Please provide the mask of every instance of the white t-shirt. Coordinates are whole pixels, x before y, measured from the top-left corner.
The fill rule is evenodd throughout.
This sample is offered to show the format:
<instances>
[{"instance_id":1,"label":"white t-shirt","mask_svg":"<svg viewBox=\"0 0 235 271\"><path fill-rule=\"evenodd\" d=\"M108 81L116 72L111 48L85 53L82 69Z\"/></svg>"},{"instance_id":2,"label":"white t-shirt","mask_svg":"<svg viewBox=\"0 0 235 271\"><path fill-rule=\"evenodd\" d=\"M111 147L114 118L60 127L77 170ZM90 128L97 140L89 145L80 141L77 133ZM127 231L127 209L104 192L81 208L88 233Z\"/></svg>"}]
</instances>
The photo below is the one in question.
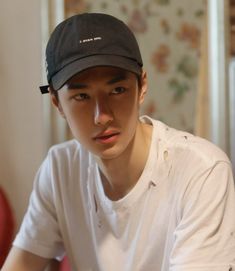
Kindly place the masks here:
<instances>
[{"instance_id":1,"label":"white t-shirt","mask_svg":"<svg viewBox=\"0 0 235 271\"><path fill-rule=\"evenodd\" d=\"M194 136L171 128L158 121L143 116L142 121L153 124L152 141L148 159L142 174L134 188L123 198L117 201L111 201L104 193L97 164L92 154L88 152L75 140L69 141L51 148L36 177L28 209L19 232L15 240L14 245L46 258L56 257L61 259L65 252L74 271L226 271L235 270L235 194L230 162L224 153L212 144L203 139Z\"/></svg>"}]
</instances>

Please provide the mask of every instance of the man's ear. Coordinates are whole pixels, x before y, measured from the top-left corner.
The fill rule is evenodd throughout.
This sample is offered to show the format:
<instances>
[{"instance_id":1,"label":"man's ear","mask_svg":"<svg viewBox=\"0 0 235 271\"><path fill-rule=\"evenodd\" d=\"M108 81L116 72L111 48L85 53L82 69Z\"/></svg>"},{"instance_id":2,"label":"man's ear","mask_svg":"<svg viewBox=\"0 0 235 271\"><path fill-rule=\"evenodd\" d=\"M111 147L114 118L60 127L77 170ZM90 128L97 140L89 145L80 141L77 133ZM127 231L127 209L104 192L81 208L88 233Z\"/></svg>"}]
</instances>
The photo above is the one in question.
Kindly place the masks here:
<instances>
[{"instance_id":1,"label":"man's ear","mask_svg":"<svg viewBox=\"0 0 235 271\"><path fill-rule=\"evenodd\" d=\"M147 75L145 71L143 71L140 78L140 88L139 92L140 90L139 97L139 104L142 104L143 103L145 98L145 94L147 93Z\"/></svg>"},{"instance_id":2,"label":"man's ear","mask_svg":"<svg viewBox=\"0 0 235 271\"><path fill-rule=\"evenodd\" d=\"M51 100L51 103L54 104L52 105L56 107L62 117L65 118L65 115L62 107L59 100L58 94L56 94L54 90L51 89L51 87L48 88Z\"/></svg>"}]
</instances>

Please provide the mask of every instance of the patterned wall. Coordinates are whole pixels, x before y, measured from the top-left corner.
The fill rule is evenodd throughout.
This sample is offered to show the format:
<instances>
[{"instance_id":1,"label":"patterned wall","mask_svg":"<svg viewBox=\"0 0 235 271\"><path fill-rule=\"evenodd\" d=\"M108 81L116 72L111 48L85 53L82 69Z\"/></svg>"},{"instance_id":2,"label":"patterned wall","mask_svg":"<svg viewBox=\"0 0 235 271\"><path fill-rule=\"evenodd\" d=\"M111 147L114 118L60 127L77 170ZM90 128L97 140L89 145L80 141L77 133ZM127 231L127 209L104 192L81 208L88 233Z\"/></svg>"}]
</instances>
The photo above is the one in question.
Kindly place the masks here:
<instances>
[{"instance_id":1,"label":"patterned wall","mask_svg":"<svg viewBox=\"0 0 235 271\"><path fill-rule=\"evenodd\" d=\"M134 31L140 46L144 63L144 67L148 75L148 94L142 109L142 114L147 114L177 128L193 132L194 128L195 108L195 103L197 91L199 58L200 40L205 10L205 0L110 0L64 0L66 17L86 11L91 12L101 12L111 14L119 18L128 24L130 28Z\"/></svg>"}]
</instances>

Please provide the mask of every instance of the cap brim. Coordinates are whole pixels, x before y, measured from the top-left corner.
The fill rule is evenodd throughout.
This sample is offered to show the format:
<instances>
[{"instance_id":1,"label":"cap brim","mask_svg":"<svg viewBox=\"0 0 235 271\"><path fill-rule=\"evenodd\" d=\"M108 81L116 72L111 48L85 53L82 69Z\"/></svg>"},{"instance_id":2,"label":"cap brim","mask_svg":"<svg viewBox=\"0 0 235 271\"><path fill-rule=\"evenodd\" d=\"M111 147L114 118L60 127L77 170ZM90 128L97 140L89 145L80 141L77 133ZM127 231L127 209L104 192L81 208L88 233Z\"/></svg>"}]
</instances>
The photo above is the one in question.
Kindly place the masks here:
<instances>
[{"instance_id":1,"label":"cap brim","mask_svg":"<svg viewBox=\"0 0 235 271\"><path fill-rule=\"evenodd\" d=\"M142 63L138 63L134 60L125 57L113 55L94 55L85 58L79 59L71 63L65 67L55 74L52 78L52 85L55 90L59 90L68 80L78 73L85 70L89 68L100 66L107 66L121 68L137 74L138 75L140 75L142 71ZM40 88L42 93L48 93L48 88L46 91L44 86Z\"/></svg>"}]
</instances>

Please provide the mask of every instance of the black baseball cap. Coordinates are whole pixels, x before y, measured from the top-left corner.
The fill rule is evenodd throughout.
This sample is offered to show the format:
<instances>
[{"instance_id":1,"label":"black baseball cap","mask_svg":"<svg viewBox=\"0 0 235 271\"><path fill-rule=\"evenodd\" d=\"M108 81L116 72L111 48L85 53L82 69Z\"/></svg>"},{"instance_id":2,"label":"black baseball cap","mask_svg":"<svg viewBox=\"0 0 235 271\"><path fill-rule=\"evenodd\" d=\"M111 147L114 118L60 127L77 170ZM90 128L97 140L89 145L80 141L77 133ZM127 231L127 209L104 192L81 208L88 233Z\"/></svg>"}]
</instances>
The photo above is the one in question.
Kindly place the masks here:
<instances>
[{"instance_id":1,"label":"black baseball cap","mask_svg":"<svg viewBox=\"0 0 235 271\"><path fill-rule=\"evenodd\" d=\"M70 17L57 26L51 35L46 48L46 63L48 84L51 84L55 90L59 90L68 80L76 74L88 68L99 66L105 66L118 67L132 72L138 75L141 74L143 64L138 44L134 35L130 29L120 20L110 15L99 13L85 13ZM40 87L41 93L48 93L48 85Z\"/></svg>"}]
</instances>

